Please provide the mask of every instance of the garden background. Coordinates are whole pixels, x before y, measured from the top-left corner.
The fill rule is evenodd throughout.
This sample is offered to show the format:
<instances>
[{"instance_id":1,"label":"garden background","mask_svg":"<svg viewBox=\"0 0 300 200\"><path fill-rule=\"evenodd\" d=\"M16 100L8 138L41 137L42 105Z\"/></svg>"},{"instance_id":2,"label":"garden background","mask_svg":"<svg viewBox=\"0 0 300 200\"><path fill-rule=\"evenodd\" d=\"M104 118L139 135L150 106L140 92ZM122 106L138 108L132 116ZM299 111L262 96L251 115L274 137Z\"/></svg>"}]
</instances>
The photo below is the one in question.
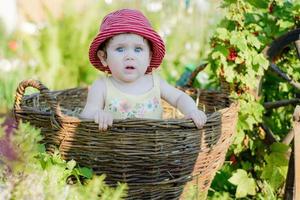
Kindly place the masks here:
<instances>
[{"instance_id":1,"label":"garden background","mask_svg":"<svg viewBox=\"0 0 300 200\"><path fill-rule=\"evenodd\" d=\"M208 62L206 70L198 75L195 87L210 89L218 89L218 77L222 74L231 85L233 98L240 102L238 129L234 142L227 154L227 158L223 167L216 175L208 195L210 199L279 199L283 197L290 147L281 142L290 129L294 105L269 111L264 108L263 102L285 99L299 98L297 91L288 84L267 71L269 63L262 53L263 49L277 37L300 26L300 0L223 0L118 0L96 0L81 1L77 0L65 1L61 0L49 1L0 1L1 13L9 10L11 4L16 3L16 21L13 17L8 25L4 19L0 25L0 116L8 116L14 101L15 89L20 81L30 78L38 79L52 90L71 88L90 85L98 76L104 75L92 68L88 60L89 43L97 32L101 20L107 13L120 8L136 8L142 11L165 41L167 52L159 73L174 86L181 75L193 69L201 63ZM40 139L39 132L27 125L22 125L19 130L12 130L2 126L0 137L0 193L4 199L38 199L42 196L46 199L58 198L73 199L76 195L83 199L95 198L99 194L105 199L120 199L127 187L122 184L115 190L106 186L103 182L103 177L95 177L86 185L77 185L72 187L64 182L70 176L91 178L91 172L88 168L78 167L74 161L64 162L58 155L50 156L44 153L43 147L37 143ZM279 61L284 71L296 80L300 79L300 65L296 53L292 52ZM270 144L266 139L266 132L259 127L262 122L272 129L275 140ZM258 79L264 77L262 94L258 97L253 91L257 91ZM190 198L196 199L195 194L191 193ZM8 119L3 124L11 125ZM30 89L28 93L37 92Z\"/></svg>"}]
</instances>

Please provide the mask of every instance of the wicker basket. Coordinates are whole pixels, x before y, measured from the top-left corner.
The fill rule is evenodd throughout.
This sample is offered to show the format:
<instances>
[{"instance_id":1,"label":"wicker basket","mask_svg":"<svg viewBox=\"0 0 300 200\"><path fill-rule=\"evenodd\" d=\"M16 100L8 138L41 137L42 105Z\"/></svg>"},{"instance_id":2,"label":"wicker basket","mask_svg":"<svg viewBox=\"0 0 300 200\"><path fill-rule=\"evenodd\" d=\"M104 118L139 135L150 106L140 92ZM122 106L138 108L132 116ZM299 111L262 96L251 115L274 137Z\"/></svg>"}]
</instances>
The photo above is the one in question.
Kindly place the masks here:
<instances>
[{"instance_id":1,"label":"wicker basket","mask_svg":"<svg viewBox=\"0 0 300 200\"><path fill-rule=\"evenodd\" d=\"M224 88L221 92L191 89L193 88L180 88L185 91L199 102L199 106L207 111L208 121L201 131L197 129L191 120L175 119L154 120L146 119L136 119L114 120L113 126L105 133L99 133L98 125L91 121L81 120L77 116L84 107L88 90L87 88L77 88L58 91L50 91L40 82L32 80L24 80L17 89L14 110L17 120L29 121L33 125L40 128L43 135L47 151L52 153L57 147L65 160L75 159L81 166L87 166L92 168L96 174L107 174L106 182L112 186L119 182L126 182L129 187L128 199L184 199L184 190L189 185L196 183L200 191L206 191L209 187L215 173L223 163L234 132L237 116L237 105L230 102ZM178 117L178 111L166 104L164 105L165 117L170 118ZM40 93L24 96L25 89L29 86L39 89ZM199 68L194 75L198 73Z\"/></svg>"}]
</instances>

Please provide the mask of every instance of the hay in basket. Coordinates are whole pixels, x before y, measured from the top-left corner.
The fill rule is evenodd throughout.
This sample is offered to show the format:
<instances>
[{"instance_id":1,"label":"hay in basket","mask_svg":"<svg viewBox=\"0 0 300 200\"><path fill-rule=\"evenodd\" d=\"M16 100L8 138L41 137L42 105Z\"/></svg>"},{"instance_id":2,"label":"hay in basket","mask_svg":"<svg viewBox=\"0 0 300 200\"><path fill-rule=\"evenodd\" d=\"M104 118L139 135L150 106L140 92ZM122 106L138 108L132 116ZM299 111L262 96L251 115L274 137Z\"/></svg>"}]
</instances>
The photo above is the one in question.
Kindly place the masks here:
<instances>
[{"instance_id":1,"label":"hay in basket","mask_svg":"<svg viewBox=\"0 0 300 200\"><path fill-rule=\"evenodd\" d=\"M29 122L33 125L40 128L43 135L47 151L51 153L57 148L65 160L73 159L82 166L91 167L96 174L107 174L106 182L112 186L119 182L127 182L129 189L127 199L184 199L189 186L196 186L202 193L207 191L216 172L223 164L226 152L231 142L236 127L237 113L237 103L232 103L228 97L228 88L222 87L221 91L211 91L195 89L190 85L198 72L204 68L200 65L190 78L189 85L181 89L194 98L198 103L200 108L205 110L209 119L202 129L198 130L191 120L181 119L175 119L178 115L178 111L164 102L164 120L137 119L114 120L113 126L104 134L99 132L98 127L93 121L83 120L77 117L85 105L88 88L77 88L58 91L49 91L40 81L30 80L21 81L17 89L14 110L17 121L21 120ZM24 96L26 87L34 87L41 92Z\"/></svg>"}]
</instances>

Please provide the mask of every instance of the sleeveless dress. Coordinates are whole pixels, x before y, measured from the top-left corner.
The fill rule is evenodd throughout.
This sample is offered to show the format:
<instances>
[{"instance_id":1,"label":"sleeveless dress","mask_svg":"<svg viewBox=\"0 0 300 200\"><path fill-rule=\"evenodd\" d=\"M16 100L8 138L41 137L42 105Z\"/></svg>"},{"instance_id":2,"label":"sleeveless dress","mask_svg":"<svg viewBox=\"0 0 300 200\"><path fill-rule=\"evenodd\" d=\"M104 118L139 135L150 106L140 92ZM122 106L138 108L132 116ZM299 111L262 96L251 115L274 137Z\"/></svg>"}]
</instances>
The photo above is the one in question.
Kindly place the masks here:
<instances>
[{"instance_id":1,"label":"sleeveless dress","mask_svg":"<svg viewBox=\"0 0 300 200\"><path fill-rule=\"evenodd\" d=\"M154 73L152 74L153 81L153 86L150 90L143 94L139 95L126 94L114 86L110 78L108 77L105 78L105 81L107 89L105 104L104 111L112 113L114 119L138 118L158 119L162 119L162 113L163 111L161 103L160 86L160 81L159 76Z\"/></svg>"}]
</instances>

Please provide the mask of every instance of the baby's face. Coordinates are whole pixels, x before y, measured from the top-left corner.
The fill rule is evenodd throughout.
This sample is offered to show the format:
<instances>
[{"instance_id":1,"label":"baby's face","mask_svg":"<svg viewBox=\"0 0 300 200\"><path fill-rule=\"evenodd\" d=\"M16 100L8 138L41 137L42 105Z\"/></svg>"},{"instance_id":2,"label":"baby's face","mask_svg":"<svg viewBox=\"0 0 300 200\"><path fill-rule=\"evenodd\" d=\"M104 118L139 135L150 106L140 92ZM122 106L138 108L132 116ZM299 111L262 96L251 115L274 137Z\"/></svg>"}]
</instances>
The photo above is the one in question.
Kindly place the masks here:
<instances>
[{"instance_id":1,"label":"baby's face","mask_svg":"<svg viewBox=\"0 0 300 200\"><path fill-rule=\"evenodd\" d=\"M102 63L107 65L111 72L113 77L121 81L128 82L132 82L136 80L145 74L151 60L151 52L150 47L148 41L139 35L130 33L122 34L117 35L110 39L106 47L106 57Z\"/></svg>"}]
</instances>

